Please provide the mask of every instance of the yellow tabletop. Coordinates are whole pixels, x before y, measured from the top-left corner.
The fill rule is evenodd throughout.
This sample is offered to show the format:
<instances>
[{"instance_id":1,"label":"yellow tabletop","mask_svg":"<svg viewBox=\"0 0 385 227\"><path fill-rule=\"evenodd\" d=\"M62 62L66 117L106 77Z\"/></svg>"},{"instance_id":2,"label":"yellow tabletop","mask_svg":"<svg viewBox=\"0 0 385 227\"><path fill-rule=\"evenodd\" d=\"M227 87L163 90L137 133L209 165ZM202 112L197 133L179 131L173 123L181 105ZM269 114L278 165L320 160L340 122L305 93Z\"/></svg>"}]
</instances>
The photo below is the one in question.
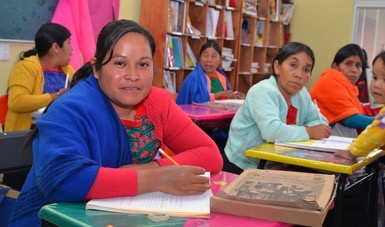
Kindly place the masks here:
<instances>
[{"instance_id":1,"label":"yellow tabletop","mask_svg":"<svg viewBox=\"0 0 385 227\"><path fill-rule=\"evenodd\" d=\"M385 155L385 151L379 149L375 150L370 153L364 158L358 158L356 162L352 162L343 158L335 157L333 153L324 152L301 149L278 146L271 143L266 143L250 149L243 154L247 157L289 164L311 168L319 170L328 171L336 173L351 174L376 160L381 157Z\"/></svg>"}]
</instances>

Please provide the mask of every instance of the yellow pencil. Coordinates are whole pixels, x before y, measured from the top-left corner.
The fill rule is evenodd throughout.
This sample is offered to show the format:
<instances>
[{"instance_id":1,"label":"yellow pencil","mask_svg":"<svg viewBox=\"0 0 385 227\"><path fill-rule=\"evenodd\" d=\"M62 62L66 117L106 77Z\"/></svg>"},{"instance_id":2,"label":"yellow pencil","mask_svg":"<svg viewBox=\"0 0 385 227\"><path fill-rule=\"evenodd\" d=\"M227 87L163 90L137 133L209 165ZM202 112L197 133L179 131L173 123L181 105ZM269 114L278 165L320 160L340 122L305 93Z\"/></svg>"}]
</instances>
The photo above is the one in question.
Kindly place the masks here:
<instances>
[{"instance_id":1,"label":"yellow pencil","mask_svg":"<svg viewBox=\"0 0 385 227\"><path fill-rule=\"evenodd\" d=\"M159 149L159 153L160 151L161 155L170 160L173 164L178 165L179 165L176 161L163 150L160 148Z\"/></svg>"}]
</instances>

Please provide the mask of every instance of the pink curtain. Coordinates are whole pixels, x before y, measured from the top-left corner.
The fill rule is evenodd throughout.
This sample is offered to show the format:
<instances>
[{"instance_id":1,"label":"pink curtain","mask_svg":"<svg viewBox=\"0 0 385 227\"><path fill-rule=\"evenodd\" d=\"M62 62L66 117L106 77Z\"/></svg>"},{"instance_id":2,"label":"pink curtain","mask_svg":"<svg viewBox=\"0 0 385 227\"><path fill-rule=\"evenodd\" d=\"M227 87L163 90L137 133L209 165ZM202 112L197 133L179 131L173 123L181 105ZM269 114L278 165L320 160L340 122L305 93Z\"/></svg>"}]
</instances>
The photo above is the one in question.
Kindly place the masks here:
<instances>
[{"instance_id":1,"label":"pink curtain","mask_svg":"<svg viewBox=\"0 0 385 227\"><path fill-rule=\"evenodd\" d=\"M93 57L96 45L96 38L102 28L105 24L118 18L120 0L91 0L87 1L81 0L59 0L59 1L53 16L52 22L60 24L66 27L71 33L71 43L73 50L70 63L73 67L76 70L81 67L84 63L89 61Z\"/></svg>"}]
</instances>

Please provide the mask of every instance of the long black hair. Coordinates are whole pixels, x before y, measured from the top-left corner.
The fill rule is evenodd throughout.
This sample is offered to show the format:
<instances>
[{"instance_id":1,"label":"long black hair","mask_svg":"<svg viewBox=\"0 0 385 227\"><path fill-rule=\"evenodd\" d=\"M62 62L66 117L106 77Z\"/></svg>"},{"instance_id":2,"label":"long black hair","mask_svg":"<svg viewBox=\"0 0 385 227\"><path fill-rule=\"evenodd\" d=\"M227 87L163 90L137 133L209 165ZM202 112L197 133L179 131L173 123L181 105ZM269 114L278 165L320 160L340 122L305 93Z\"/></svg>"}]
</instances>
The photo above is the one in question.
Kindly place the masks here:
<instances>
[{"instance_id":1,"label":"long black hair","mask_svg":"<svg viewBox=\"0 0 385 227\"><path fill-rule=\"evenodd\" d=\"M278 53L275 57L273 61L273 65L276 60L280 66L281 65L283 61L284 61L291 56L302 52L306 53L312 60L312 64L311 69L312 72L315 62L315 57L313 52L311 48L305 44L298 42L290 42L284 46ZM272 67L274 76L277 76L274 69L274 66Z\"/></svg>"},{"instance_id":2,"label":"long black hair","mask_svg":"<svg viewBox=\"0 0 385 227\"><path fill-rule=\"evenodd\" d=\"M107 64L112 58L114 49L118 41L125 35L129 33L136 33L140 34L144 36L148 42L152 52L153 57L155 53L155 42L150 32L140 25L134 21L122 19L122 20L113 21L104 26L100 33L98 37L95 54L94 56L95 62L94 66L96 71L100 71L103 65ZM75 85L79 81L86 78L91 74L92 70L92 66L90 62L86 62L80 69L75 72L73 79L71 82L71 87ZM108 53L109 54L107 59L103 62Z\"/></svg>"},{"instance_id":3,"label":"long black hair","mask_svg":"<svg viewBox=\"0 0 385 227\"><path fill-rule=\"evenodd\" d=\"M35 47L30 50L21 53L19 58L22 60L27 57L32 56L37 54L41 57L47 54L50 49L54 43L57 43L59 47L63 47L64 41L68 39L71 35L70 31L62 25L54 23L46 23L41 26L35 34L35 40L34 38L35 46Z\"/></svg>"}]
</instances>

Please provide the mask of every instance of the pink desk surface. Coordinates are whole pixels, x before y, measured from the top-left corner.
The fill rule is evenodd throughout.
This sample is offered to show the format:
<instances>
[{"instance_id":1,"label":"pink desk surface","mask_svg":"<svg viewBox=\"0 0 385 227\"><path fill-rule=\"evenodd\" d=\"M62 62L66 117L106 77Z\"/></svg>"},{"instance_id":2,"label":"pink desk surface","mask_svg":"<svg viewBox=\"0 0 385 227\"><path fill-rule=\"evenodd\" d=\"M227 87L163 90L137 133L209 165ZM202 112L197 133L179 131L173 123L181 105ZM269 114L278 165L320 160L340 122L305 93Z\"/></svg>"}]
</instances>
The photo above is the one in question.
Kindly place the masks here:
<instances>
[{"instance_id":1,"label":"pink desk surface","mask_svg":"<svg viewBox=\"0 0 385 227\"><path fill-rule=\"evenodd\" d=\"M239 226L246 227L250 226L267 227L290 227L295 225L290 224L260 219L257 219L232 215L213 212L211 212L210 219L188 218L184 225L185 227L196 226ZM217 192L230 183L238 176L238 175L222 171L218 173L211 173L212 190L213 194L217 194Z\"/></svg>"},{"instance_id":2,"label":"pink desk surface","mask_svg":"<svg viewBox=\"0 0 385 227\"><path fill-rule=\"evenodd\" d=\"M216 120L229 119L233 118L236 112L236 110L232 109L233 110L228 110L214 109L202 106L195 105L191 104L187 105L179 105L179 106L191 119L195 121L206 120Z\"/></svg>"}]
</instances>

